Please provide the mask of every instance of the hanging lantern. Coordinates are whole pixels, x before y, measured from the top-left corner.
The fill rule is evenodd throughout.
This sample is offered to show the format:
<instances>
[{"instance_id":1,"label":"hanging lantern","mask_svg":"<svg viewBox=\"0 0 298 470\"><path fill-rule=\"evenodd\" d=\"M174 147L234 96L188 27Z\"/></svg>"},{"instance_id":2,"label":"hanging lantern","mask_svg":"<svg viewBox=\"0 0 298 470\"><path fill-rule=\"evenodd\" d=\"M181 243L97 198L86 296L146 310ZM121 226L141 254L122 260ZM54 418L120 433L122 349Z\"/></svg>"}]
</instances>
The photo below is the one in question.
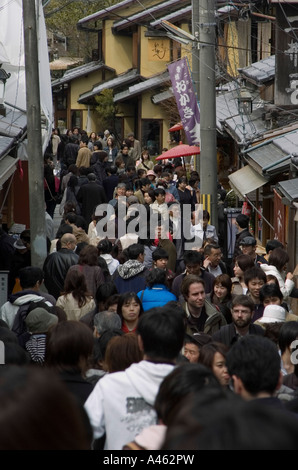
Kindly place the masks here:
<instances>
[{"instance_id":1,"label":"hanging lantern","mask_svg":"<svg viewBox=\"0 0 298 470\"><path fill-rule=\"evenodd\" d=\"M252 112L252 102L253 100L251 95L249 91L245 86L241 86L238 98L238 108L239 114L251 114Z\"/></svg>"},{"instance_id":2,"label":"hanging lantern","mask_svg":"<svg viewBox=\"0 0 298 470\"><path fill-rule=\"evenodd\" d=\"M6 109L4 104L5 88L6 83L7 79L11 76L11 74L6 72L3 68L2 70L2 64L0 64L0 115L5 116L6 116Z\"/></svg>"}]
</instances>

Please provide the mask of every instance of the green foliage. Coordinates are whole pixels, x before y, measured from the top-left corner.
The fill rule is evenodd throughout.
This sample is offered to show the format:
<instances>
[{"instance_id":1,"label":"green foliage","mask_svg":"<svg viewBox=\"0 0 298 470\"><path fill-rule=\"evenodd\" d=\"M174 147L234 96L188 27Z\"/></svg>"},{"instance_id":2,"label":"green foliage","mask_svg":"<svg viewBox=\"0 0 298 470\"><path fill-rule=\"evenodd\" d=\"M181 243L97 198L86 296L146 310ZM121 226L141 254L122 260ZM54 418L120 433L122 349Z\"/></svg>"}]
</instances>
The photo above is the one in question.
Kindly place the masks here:
<instances>
[{"instance_id":1,"label":"green foliage","mask_svg":"<svg viewBox=\"0 0 298 470\"><path fill-rule=\"evenodd\" d=\"M97 47L97 35L95 34L86 33L77 29L77 24L79 20L85 17L111 5L119 1L107 0L87 0L83 1L73 0L51 0L44 9L47 31L65 36L67 38L68 46L67 56L68 55L75 57L91 58L91 50Z\"/></svg>"},{"instance_id":2,"label":"green foliage","mask_svg":"<svg viewBox=\"0 0 298 470\"><path fill-rule=\"evenodd\" d=\"M231 207L232 208L237 207L237 196L234 191L233 189L232 191L228 191L228 193L226 199L227 207Z\"/></svg>"},{"instance_id":3,"label":"green foliage","mask_svg":"<svg viewBox=\"0 0 298 470\"><path fill-rule=\"evenodd\" d=\"M118 111L118 110L114 103L113 98L113 89L106 89L101 92L101 94L96 96L95 95L95 99L98 105L97 104L96 110L98 114L98 123L101 128L115 128L115 117Z\"/></svg>"}]
</instances>

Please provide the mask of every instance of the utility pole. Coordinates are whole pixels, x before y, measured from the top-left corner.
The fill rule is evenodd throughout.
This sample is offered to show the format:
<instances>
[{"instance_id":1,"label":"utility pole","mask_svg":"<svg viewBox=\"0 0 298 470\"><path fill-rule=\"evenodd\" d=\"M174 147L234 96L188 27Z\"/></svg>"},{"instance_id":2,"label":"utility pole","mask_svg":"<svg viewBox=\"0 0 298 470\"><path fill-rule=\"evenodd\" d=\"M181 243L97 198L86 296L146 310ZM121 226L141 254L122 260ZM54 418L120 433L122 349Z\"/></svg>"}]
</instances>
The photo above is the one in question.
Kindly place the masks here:
<instances>
[{"instance_id":1,"label":"utility pole","mask_svg":"<svg viewBox=\"0 0 298 470\"><path fill-rule=\"evenodd\" d=\"M199 8L199 36L200 50L199 54L200 64L200 131L201 139L200 146L201 150L200 157L200 183L201 201L206 209L210 212L211 223L218 229L217 190L217 165L216 110L216 91L215 68L215 43L216 39L215 28L215 0L198 0Z\"/></svg>"},{"instance_id":2,"label":"utility pole","mask_svg":"<svg viewBox=\"0 0 298 470\"><path fill-rule=\"evenodd\" d=\"M192 34L197 40L193 42L192 53L192 71L193 81L198 100L200 100L200 89L199 85L200 73L199 46L199 15L200 11L199 6L199 0L192 0Z\"/></svg>"},{"instance_id":3,"label":"utility pole","mask_svg":"<svg viewBox=\"0 0 298 470\"><path fill-rule=\"evenodd\" d=\"M26 88L27 124L28 154L29 194L30 216L31 256L31 265L42 268L47 253L45 221L44 182L43 157L41 130L41 115L38 58L37 27L36 17L35 0L23 0L24 41L25 61Z\"/></svg>"},{"instance_id":4,"label":"utility pole","mask_svg":"<svg viewBox=\"0 0 298 470\"><path fill-rule=\"evenodd\" d=\"M192 0L192 34L197 40L193 42L192 51L192 75L194 86L195 92L197 96L198 101L200 101L200 88L199 84L200 76L200 71L199 48L199 31L198 27L199 21L199 14L200 10L199 5L199 0ZM200 157L196 154L195 161L196 171L200 172Z\"/></svg>"}]
</instances>

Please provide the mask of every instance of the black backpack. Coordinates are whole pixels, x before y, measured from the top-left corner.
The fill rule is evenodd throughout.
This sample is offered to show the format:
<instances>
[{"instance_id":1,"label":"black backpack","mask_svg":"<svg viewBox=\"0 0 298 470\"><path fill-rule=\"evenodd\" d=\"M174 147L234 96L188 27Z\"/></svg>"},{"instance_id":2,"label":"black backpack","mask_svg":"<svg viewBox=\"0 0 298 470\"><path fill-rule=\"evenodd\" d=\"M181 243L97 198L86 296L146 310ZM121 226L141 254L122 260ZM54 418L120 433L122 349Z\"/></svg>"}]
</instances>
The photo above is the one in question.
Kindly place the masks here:
<instances>
[{"instance_id":1,"label":"black backpack","mask_svg":"<svg viewBox=\"0 0 298 470\"><path fill-rule=\"evenodd\" d=\"M30 337L30 333L28 332L25 320L29 312L37 308L43 308L49 312L49 313L56 314L55 308L50 302L45 299L42 300L30 301L27 303L20 306L18 310L13 323L12 330L16 335L19 343L23 348Z\"/></svg>"}]
</instances>

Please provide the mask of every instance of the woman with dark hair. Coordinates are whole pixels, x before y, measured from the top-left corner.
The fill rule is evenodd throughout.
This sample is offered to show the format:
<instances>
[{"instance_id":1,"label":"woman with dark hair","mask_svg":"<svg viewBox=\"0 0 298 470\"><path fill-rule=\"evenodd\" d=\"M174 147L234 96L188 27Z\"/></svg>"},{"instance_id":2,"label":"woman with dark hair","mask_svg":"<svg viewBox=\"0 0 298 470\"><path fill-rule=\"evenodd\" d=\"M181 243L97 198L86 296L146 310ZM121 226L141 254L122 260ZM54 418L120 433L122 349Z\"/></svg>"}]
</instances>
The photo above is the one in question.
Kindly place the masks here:
<instances>
[{"instance_id":1,"label":"woman with dark hair","mask_svg":"<svg viewBox=\"0 0 298 470\"><path fill-rule=\"evenodd\" d=\"M193 195L189 189L187 189L187 180L186 176L181 176L181 177L177 179L177 181L176 185L179 195L179 199L180 205L186 204L190 204L191 205L191 209L192 213L195 209L196 197L194 193Z\"/></svg>"},{"instance_id":2,"label":"woman with dark hair","mask_svg":"<svg viewBox=\"0 0 298 470\"><path fill-rule=\"evenodd\" d=\"M48 367L56 369L61 379L65 384L70 392L74 394L83 405L93 389L93 386L85 378L85 374L89 366L89 361L92 356L94 339L92 331L85 325L81 322L72 320L58 323L49 330L47 337L45 362Z\"/></svg>"},{"instance_id":3,"label":"woman with dark hair","mask_svg":"<svg viewBox=\"0 0 298 470\"><path fill-rule=\"evenodd\" d=\"M191 192L187 187L188 181L187 183L187 179L185 176L181 176L183 177L178 178L176 185L179 194L179 198L180 204L190 204L192 208L193 212L195 208L194 206L196 202Z\"/></svg>"},{"instance_id":4,"label":"woman with dark hair","mask_svg":"<svg viewBox=\"0 0 298 470\"><path fill-rule=\"evenodd\" d=\"M271 253L268 260L268 264L262 264L260 265L262 269L266 275L272 275L276 277L278 281L280 289L283 295L284 301L287 301L294 287L293 275L291 272L287 272L287 264L289 261L289 256L287 252L282 248L275 248Z\"/></svg>"},{"instance_id":5,"label":"woman with dark hair","mask_svg":"<svg viewBox=\"0 0 298 470\"><path fill-rule=\"evenodd\" d=\"M97 140L97 136L95 132L94 131L90 133L88 141L88 147L93 153L94 149L94 144Z\"/></svg>"},{"instance_id":6,"label":"woman with dark hair","mask_svg":"<svg viewBox=\"0 0 298 470\"><path fill-rule=\"evenodd\" d=\"M212 370L213 373L223 387L228 387L230 376L229 376L226 364L226 356L229 349L226 345L218 342L213 341L202 346L200 353L198 362Z\"/></svg>"},{"instance_id":7,"label":"woman with dark hair","mask_svg":"<svg viewBox=\"0 0 298 470\"><path fill-rule=\"evenodd\" d=\"M150 189L144 192L144 198L145 202L144 207L146 208L147 214L147 225L150 221L150 219L152 212L152 205L155 201L155 198L154 189Z\"/></svg>"},{"instance_id":8,"label":"woman with dark hair","mask_svg":"<svg viewBox=\"0 0 298 470\"><path fill-rule=\"evenodd\" d=\"M176 296L169 290L166 270L158 268L153 268L147 276L146 281L147 286L145 290L139 291L137 294L142 303L144 311L148 310L155 307L161 307L171 301L177 301Z\"/></svg>"},{"instance_id":9,"label":"woman with dark hair","mask_svg":"<svg viewBox=\"0 0 298 470\"><path fill-rule=\"evenodd\" d=\"M99 182L102 184L103 182L107 177L106 169L108 165L108 153L102 150L98 150L93 152L90 162L92 171L96 176Z\"/></svg>"},{"instance_id":10,"label":"woman with dark hair","mask_svg":"<svg viewBox=\"0 0 298 470\"><path fill-rule=\"evenodd\" d=\"M207 295L210 299L211 303L219 307L221 312L225 318L228 324L232 323L231 307L232 295L231 290L232 292L232 282L230 276L227 274L221 274L216 277L213 282L213 287L211 292L209 296Z\"/></svg>"},{"instance_id":11,"label":"woman with dark hair","mask_svg":"<svg viewBox=\"0 0 298 470\"><path fill-rule=\"evenodd\" d=\"M105 279L102 270L98 264L98 251L96 247L92 245L88 245L82 249L79 255L78 264L71 266L68 271L73 270L79 271L83 273L85 277L88 290L94 298L98 287L105 282Z\"/></svg>"},{"instance_id":12,"label":"woman with dark hair","mask_svg":"<svg viewBox=\"0 0 298 470\"><path fill-rule=\"evenodd\" d=\"M95 299L96 306L93 310L89 312L79 320L84 323L93 331L94 327L94 318L96 314L105 310L109 310L105 304L111 299L112 301L118 293L117 289L114 282L110 281L104 283L99 286L96 292Z\"/></svg>"},{"instance_id":13,"label":"woman with dark hair","mask_svg":"<svg viewBox=\"0 0 298 470\"><path fill-rule=\"evenodd\" d=\"M79 184L78 183L78 177L74 175L72 175L69 179L67 184L67 188L65 190L63 194L62 200L60 204L59 211L60 215L62 215L64 211L64 207L67 201L68 202L72 202L75 206L75 210L76 214L80 215L81 213L81 208L77 200L77 195L80 188Z\"/></svg>"},{"instance_id":14,"label":"woman with dark hair","mask_svg":"<svg viewBox=\"0 0 298 470\"><path fill-rule=\"evenodd\" d=\"M95 308L96 305L93 296L89 293L87 289L86 280L84 274L76 270L72 270L67 273L65 280L64 286L64 290L57 300L56 305L64 310L66 314L68 320L80 320L80 318Z\"/></svg>"},{"instance_id":15,"label":"woman with dark hair","mask_svg":"<svg viewBox=\"0 0 298 470\"><path fill-rule=\"evenodd\" d=\"M136 293L132 292L127 292L127 293L120 295L117 308L117 312L120 317L122 321L122 332L127 333L131 332L135 333L140 315L144 312L143 308L142 303Z\"/></svg>"},{"instance_id":16,"label":"woman with dark hair","mask_svg":"<svg viewBox=\"0 0 298 470\"><path fill-rule=\"evenodd\" d=\"M153 170L154 166L154 162L151 161L148 149L144 149L141 154L140 161L140 163L136 166L137 170L142 168L146 170Z\"/></svg>"},{"instance_id":17,"label":"woman with dark hair","mask_svg":"<svg viewBox=\"0 0 298 470\"><path fill-rule=\"evenodd\" d=\"M122 371L126 369L134 363L140 362L143 358L143 354L139 347L137 336L135 333L127 333L121 336L116 336L111 339L108 343L105 354L104 359L104 369L109 373L117 372Z\"/></svg>"},{"instance_id":18,"label":"woman with dark hair","mask_svg":"<svg viewBox=\"0 0 298 470\"><path fill-rule=\"evenodd\" d=\"M118 153L118 149L112 136L109 136L107 140L107 146L103 149L108 155L108 162L109 164L113 164L116 158Z\"/></svg>"},{"instance_id":19,"label":"woman with dark hair","mask_svg":"<svg viewBox=\"0 0 298 470\"><path fill-rule=\"evenodd\" d=\"M118 294L117 288L116 287L113 281L111 281L103 284L98 287L95 298L97 308L97 312L100 312L106 309L106 302L112 297Z\"/></svg>"},{"instance_id":20,"label":"woman with dark hair","mask_svg":"<svg viewBox=\"0 0 298 470\"><path fill-rule=\"evenodd\" d=\"M234 266L233 270L235 275L232 279L232 295L242 295L247 293L247 287L244 281L244 272L248 269L254 267L254 261L250 255L241 254L236 257Z\"/></svg>"},{"instance_id":21,"label":"woman with dark hair","mask_svg":"<svg viewBox=\"0 0 298 470\"><path fill-rule=\"evenodd\" d=\"M100 257L106 261L109 271L110 275L114 275L113 274L118 266L119 265L119 261L112 256L113 245L109 239L105 238L99 242L97 246L98 252Z\"/></svg>"}]
</instances>

